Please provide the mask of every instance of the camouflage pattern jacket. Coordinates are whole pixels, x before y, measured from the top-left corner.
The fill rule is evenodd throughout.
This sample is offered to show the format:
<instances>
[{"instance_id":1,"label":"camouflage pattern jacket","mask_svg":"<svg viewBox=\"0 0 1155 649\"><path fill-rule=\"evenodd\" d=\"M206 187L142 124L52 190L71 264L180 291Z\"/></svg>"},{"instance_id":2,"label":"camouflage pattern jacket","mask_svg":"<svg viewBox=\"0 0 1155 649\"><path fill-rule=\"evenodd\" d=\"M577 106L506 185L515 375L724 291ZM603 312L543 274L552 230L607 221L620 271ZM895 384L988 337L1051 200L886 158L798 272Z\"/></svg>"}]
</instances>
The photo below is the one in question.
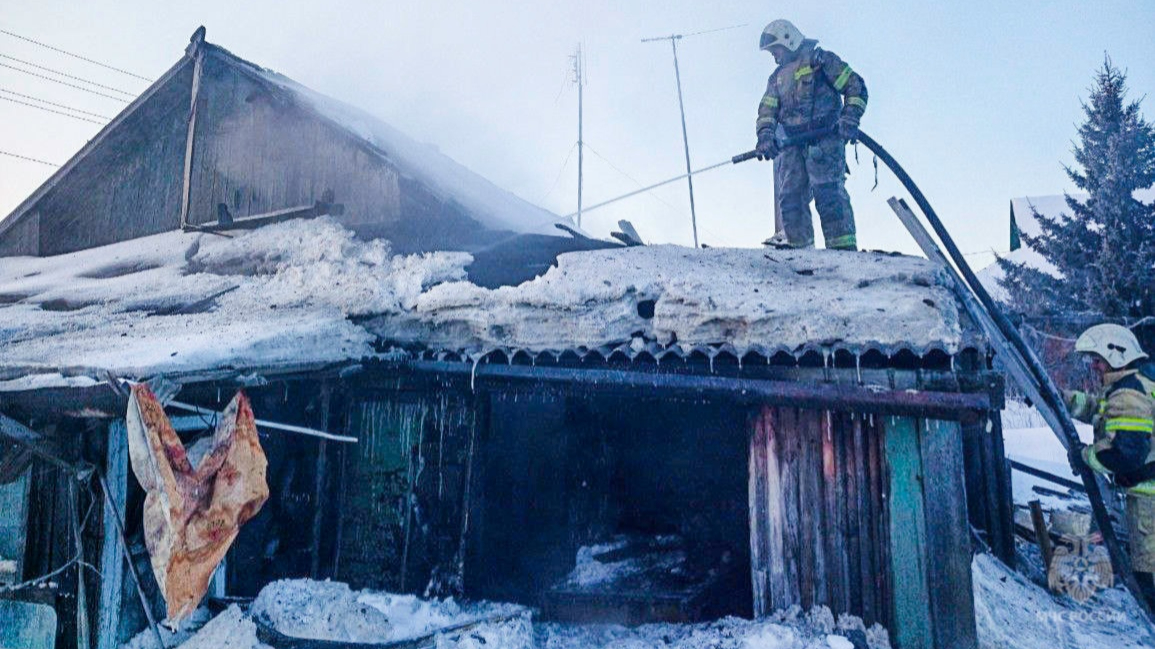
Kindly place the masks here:
<instances>
[{"instance_id":1,"label":"camouflage pattern jacket","mask_svg":"<svg viewBox=\"0 0 1155 649\"><path fill-rule=\"evenodd\" d=\"M1155 445L1151 444L1155 427L1155 383L1134 369L1105 373L1103 394L1095 396L1080 392L1067 393L1068 409L1075 419L1094 424L1094 443L1083 450L1083 458L1091 468L1100 473L1114 475L1116 483L1136 493L1155 495Z\"/></svg>"},{"instance_id":2,"label":"camouflage pattern jacket","mask_svg":"<svg viewBox=\"0 0 1155 649\"><path fill-rule=\"evenodd\" d=\"M864 80L835 54L817 47L816 41L809 39L803 41L794 59L779 66L769 77L767 89L759 105L756 130L759 134L766 129L773 133L778 124L782 124L787 138L832 127L844 111L860 118L866 109L868 95Z\"/></svg>"}]
</instances>

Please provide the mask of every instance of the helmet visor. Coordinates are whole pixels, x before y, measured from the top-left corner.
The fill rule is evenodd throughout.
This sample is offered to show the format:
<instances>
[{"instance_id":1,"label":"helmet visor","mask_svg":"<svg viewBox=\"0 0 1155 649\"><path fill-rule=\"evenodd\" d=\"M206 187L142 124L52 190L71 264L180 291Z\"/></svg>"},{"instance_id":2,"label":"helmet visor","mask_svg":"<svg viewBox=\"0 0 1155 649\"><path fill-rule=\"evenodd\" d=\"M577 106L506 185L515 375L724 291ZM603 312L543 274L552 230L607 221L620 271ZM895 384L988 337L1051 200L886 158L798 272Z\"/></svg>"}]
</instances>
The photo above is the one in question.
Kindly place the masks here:
<instances>
[{"instance_id":1,"label":"helmet visor","mask_svg":"<svg viewBox=\"0 0 1155 649\"><path fill-rule=\"evenodd\" d=\"M777 38L774 34L763 32L760 39L760 49L765 50L769 48L772 45L777 43Z\"/></svg>"}]
</instances>

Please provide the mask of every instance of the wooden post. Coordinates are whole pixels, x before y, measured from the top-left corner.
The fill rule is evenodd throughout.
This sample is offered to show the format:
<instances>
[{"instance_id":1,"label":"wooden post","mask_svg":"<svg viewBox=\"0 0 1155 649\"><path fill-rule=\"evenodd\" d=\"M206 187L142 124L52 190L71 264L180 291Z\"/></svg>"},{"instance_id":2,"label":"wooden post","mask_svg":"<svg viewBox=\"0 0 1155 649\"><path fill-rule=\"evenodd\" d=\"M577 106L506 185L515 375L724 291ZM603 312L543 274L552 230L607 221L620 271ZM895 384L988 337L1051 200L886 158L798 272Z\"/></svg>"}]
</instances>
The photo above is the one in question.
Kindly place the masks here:
<instances>
[{"instance_id":1,"label":"wooden post","mask_svg":"<svg viewBox=\"0 0 1155 649\"><path fill-rule=\"evenodd\" d=\"M314 495L314 515L312 523L312 552L310 574L313 579L320 579L321 545L322 528L324 515L324 504L327 469L327 441L323 439L318 442ZM326 382L321 385L321 413L320 430L329 431L331 396L331 386Z\"/></svg>"},{"instance_id":2,"label":"wooden post","mask_svg":"<svg viewBox=\"0 0 1155 649\"><path fill-rule=\"evenodd\" d=\"M120 616L123 600L124 565L116 526L112 519L114 513L108 510L116 508L116 515L125 516L128 455L126 426L123 420L116 420L108 428L106 463L106 478L101 489L112 489L111 493L105 494L109 505L104 511L101 568L101 589L98 616L97 649L115 649L120 646Z\"/></svg>"},{"instance_id":3,"label":"wooden post","mask_svg":"<svg viewBox=\"0 0 1155 649\"><path fill-rule=\"evenodd\" d=\"M190 48L194 63L193 76L191 86L191 93L190 109L186 137L186 144L183 175L183 186L180 219L180 224L182 229L189 225L189 214L191 206L191 181L199 89L202 76L204 53L202 46L205 31L201 29L194 34Z\"/></svg>"},{"instance_id":4,"label":"wooden post","mask_svg":"<svg viewBox=\"0 0 1155 649\"><path fill-rule=\"evenodd\" d=\"M1041 506L1040 500L1033 500L1029 502L1032 524L1035 532L1036 540L1040 548L1045 567L1049 570L1053 557L1053 548Z\"/></svg>"}]
</instances>

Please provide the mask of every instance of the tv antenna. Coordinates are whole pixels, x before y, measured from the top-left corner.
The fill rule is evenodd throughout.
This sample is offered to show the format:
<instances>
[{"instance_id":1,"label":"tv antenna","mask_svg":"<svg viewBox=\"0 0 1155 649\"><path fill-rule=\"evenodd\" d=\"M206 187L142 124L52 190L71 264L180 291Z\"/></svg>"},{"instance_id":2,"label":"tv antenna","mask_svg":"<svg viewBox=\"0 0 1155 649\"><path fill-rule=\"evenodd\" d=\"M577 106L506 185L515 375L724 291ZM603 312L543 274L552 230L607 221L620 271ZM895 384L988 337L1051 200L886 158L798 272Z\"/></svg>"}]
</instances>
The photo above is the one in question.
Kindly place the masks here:
<instances>
[{"instance_id":1,"label":"tv antenna","mask_svg":"<svg viewBox=\"0 0 1155 649\"><path fill-rule=\"evenodd\" d=\"M577 46L575 54L571 56L573 63L573 82L578 86L578 139L577 143L578 155L578 180L577 203L576 221L578 228L581 228L582 220L583 160L583 87L584 83L583 74L583 56L580 42Z\"/></svg>"},{"instance_id":2,"label":"tv antenna","mask_svg":"<svg viewBox=\"0 0 1155 649\"><path fill-rule=\"evenodd\" d=\"M696 212L693 189L692 170L685 116L683 95L677 51L677 42L684 38L734 29L747 26L746 24L732 26L696 32L688 34L675 34L641 39L641 42L645 43L669 40L672 48L675 75L678 92L678 96L685 156L694 245L695 249L699 247L696 219ZM580 164L580 146L579 148L579 166Z\"/></svg>"}]
</instances>

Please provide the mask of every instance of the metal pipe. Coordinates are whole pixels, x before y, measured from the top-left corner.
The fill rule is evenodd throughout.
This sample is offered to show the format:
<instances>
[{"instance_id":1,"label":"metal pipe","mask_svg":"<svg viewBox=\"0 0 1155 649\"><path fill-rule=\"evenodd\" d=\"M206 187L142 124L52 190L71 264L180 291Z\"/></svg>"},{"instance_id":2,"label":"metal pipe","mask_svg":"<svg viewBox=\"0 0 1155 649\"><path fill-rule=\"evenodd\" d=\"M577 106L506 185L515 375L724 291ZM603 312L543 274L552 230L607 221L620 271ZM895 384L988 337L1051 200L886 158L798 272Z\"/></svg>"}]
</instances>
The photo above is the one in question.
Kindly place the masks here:
<instances>
[{"instance_id":1,"label":"metal pipe","mask_svg":"<svg viewBox=\"0 0 1155 649\"><path fill-rule=\"evenodd\" d=\"M259 427L281 430L315 437L331 441L355 443L359 440L354 437L332 434L321 430L258 419L255 419L255 423ZM204 415L219 416L219 412L191 404L175 401L170 401L164 405Z\"/></svg>"}]
</instances>

